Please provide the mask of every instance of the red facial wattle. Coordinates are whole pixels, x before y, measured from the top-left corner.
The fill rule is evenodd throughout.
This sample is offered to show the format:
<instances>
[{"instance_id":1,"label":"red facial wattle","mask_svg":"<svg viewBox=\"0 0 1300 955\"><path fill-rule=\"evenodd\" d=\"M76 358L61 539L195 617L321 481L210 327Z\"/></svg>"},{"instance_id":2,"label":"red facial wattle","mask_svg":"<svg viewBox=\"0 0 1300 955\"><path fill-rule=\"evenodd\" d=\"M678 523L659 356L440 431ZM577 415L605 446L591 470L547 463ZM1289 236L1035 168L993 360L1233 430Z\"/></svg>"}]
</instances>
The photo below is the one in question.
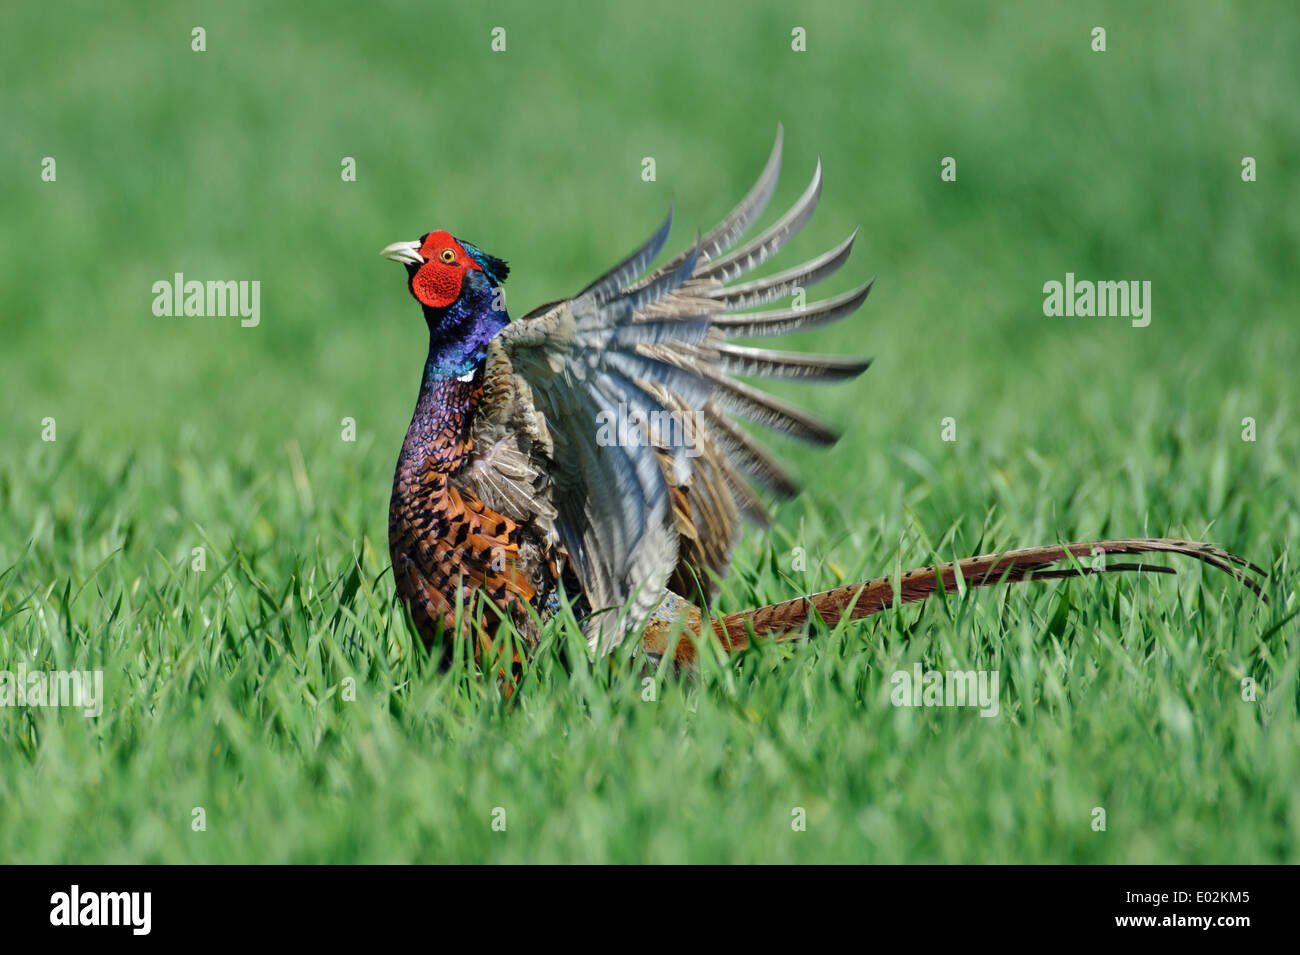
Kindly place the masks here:
<instances>
[{"instance_id":1,"label":"red facial wattle","mask_svg":"<svg viewBox=\"0 0 1300 955\"><path fill-rule=\"evenodd\" d=\"M425 262L410 278L410 291L424 305L434 308L447 308L459 298L465 273L469 269L481 270L478 264L447 231L438 231L427 234L418 252Z\"/></svg>"}]
</instances>

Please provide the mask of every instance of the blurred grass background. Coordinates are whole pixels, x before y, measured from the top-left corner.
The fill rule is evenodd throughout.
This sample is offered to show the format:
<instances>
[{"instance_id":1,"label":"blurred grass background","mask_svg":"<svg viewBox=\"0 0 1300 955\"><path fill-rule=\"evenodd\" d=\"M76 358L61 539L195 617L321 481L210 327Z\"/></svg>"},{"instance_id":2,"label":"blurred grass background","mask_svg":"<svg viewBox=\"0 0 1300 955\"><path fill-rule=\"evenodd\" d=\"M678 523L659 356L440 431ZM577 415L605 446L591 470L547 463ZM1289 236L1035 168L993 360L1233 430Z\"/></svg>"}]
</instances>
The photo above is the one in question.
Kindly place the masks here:
<instances>
[{"instance_id":1,"label":"blurred grass background","mask_svg":"<svg viewBox=\"0 0 1300 955\"><path fill-rule=\"evenodd\" d=\"M675 248L724 214L758 174L779 120L787 125L785 175L770 216L799 194L820 155L827 171L821 210L774 269L823 251L861 225L851 263L818 294L878 278L866 307L845 323L798 338L794 347L874 356L869 374L848 386L777 389L839 425L847 437L825 454L774 441L808 489L739 549L724 609L971 551L1089 536L1169 533L1215 540L1279 570L1297 531L1295 386L1299 20L1288 3L1153 3L663 4L549 11L535 4L181 4L138 13L24 0L6 9L1 101L0 238L0 666L104 666L113 702L99 722L52 711L0 710L0 857L8 861L309 860L1296 861L1299 829L1295 635L1287 599L1266 610L1193 570L1173 580L1060 584L901 615L664 689L659 708L641 704L639 679L613 662L570 675L553 658L517 707L426 668L391 610L385 520L392 468L416 392L426 331L382 245L443 227L510 261L511 311L574 292L644 238L676 201ZM888 674L912 662L1003 668L1004 717L889 708ZM1042 284L1065 276L1152 281L1153 321L1044 318ZM172 277L261 281L261 320L154 317L151 285ZM493 805L523 808L507 839L486 826ZM1108 835L1090 831L1088 810L1123 806ZM810 831L791 837L790 805L810 807ZM1241 676L1257 676L1264 705L1240 702ZM188 827L195 805L210 807L207 841ZM208 547L208 572L189 573L192 547ZM345 676L360 683L358 703L337 703ZM940 181L942 157L957 159L958 182ZM1258 182L1241 181L1242 157L1258 160ZM1091 52L1092 27L1107 28L1107 52ZM792 27L807 29L807 53L791 51ZM339 440L343 417L357 420L357 442ZM342 158L356 158L357 182L340 180ZM792 547L808 552L808 571L790 569ZM57 420L58 441L41 442L43 418ZM489 48L495 26L506 27L507 52ZM57 160L57 182L40 181L45 156ZM190 50L193 27L206 29L206 53ZM644 156L656 159L657 182L641 181ZM950 415L959 441L939 439Z\"/></svg>"}]
</instances>

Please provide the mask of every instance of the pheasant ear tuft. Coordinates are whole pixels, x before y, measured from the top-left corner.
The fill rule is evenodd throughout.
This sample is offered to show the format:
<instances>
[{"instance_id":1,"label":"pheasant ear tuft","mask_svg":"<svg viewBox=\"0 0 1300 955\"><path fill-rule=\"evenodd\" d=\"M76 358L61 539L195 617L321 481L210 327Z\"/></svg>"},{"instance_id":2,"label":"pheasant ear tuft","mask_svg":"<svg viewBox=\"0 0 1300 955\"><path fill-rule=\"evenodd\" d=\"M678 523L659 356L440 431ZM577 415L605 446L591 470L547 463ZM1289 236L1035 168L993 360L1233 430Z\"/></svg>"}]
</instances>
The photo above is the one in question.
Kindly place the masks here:
<instances>
[{"instance_id":1,"label":"pheasant ear tuft","mask_svg":"<svg viewBox=\"0 0 1300 955\"><path fill-rule=\"evenodd\" d=\"M507 263L501 259L486 253L469 243L459 239L461 245L487 275L498 285L504 283L510 271Z\"/></svg>"}]
</instances>

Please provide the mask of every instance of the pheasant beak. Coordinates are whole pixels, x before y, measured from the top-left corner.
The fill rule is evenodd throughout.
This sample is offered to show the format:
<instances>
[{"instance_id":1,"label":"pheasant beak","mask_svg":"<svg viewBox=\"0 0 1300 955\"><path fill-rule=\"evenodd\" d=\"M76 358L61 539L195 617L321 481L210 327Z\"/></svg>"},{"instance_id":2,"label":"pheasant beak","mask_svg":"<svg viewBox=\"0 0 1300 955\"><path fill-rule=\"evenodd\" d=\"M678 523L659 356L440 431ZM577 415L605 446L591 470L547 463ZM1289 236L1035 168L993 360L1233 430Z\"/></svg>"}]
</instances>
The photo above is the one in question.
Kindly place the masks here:
<instances>
[{"instance_id":1,"label":"pheasant beak","mask_svg":"<svg viewBox=\"0 0 1300 955\"><path fill-rule=\"evenodd\" d=\"M420 245L418 241L394 242L387 246L381 251L381 255L390 260L408 265L422 265L426 261L419 253Z\"/></svg>"}]
</instances>

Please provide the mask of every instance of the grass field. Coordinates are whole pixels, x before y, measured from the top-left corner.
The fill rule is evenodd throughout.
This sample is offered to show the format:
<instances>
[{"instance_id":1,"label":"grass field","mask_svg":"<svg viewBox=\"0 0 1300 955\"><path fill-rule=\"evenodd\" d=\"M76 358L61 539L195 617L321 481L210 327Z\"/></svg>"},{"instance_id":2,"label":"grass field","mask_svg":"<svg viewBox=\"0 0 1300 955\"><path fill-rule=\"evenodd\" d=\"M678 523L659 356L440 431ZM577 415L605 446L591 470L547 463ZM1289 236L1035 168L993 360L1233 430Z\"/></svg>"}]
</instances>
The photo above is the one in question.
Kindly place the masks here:
<instances>
[{"instance_id":1,"label":"grass field","mask_svg":"<svg viewBox=\"0 0 1300 955\"><path fill-rule=\"evenodd\" d=\"M7 10L0 121L0 302L0 670L103 670L103 714L26 706L0 708L1 862L1300 862L1300 656L1294 587L1300 429L1296 416L1300 22L1288 3L1226 3L966 4L622 4L564 20L529 2L467 5L197 3L147 16L22 0ZM1271 569L1268 606L1228 579L1180 562L1178 576L1054 582L946 598L705 667L693 679L657 673L652 702L626 657L585 664L557 627L509 702L494 684L432 666L395 607L385 528L392 469L417 388L426 332L397 267L377 257L380 246L443 227L511 261L511 311L574 292L649 234L675 200L674 251L725 213L758 173L779 120L786 124L786 172L769 219L799 194L820 155L827 174L820 212L773 269L801 261L863 227L851 263L818 293L878 278L867 306L845 323L790 340L790 347L874 356L872 370L849 385L777 388L838 425L845 438L827 453L773 440L807 490L743 539L719 605L725 612L970 552L1091 537L1165 534L1211 540ZM891 706L891 674L914 666L998 672L1000 712ZM174 275L261 282L261 319L155 317L151 285ZM1045 317L1043 284L1078 278L1151 281L1151 320ZM490 50L494 26L506 27L507 51ZM1091 50L1093 27L1107 28L1107 51ZM793 27L807 30L807 52L791 50ZM956 159L957 181L940 179L942 158Z\"/></svg>"}]
</instances>

